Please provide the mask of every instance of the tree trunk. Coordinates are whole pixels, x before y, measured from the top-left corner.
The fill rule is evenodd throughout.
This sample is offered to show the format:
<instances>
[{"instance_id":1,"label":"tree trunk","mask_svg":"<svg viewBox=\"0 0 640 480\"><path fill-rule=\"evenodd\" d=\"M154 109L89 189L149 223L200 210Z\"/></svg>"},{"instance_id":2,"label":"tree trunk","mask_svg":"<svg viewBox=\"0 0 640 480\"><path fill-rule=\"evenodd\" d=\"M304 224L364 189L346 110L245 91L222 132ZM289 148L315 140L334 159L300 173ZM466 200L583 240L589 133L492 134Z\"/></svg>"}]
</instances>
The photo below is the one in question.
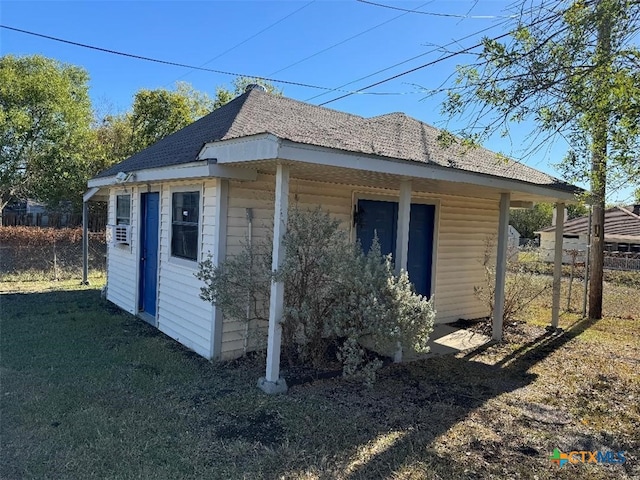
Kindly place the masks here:
<instances>
[{"instance_id":1,"label":"tree trunk","mask_svg":"<svg viewBox=\"0 0 640 480\"><path fill-rule=\"evenodd\" d=\"M598 319L602 318L603 278L604 250L604 212L605 208L604 195L598 195L595 188L592 187L594 197L600 196L598 198L594 198L595 202L593 206L593 215L590 250L591 254L589 284L589 311L588 315L590 319ZM601 178L598 180L605 182L606 178ZM604 183L602 189L604 191Z\"/></svg>"},{"instance_id":2,"label":"tree trunk","mask_svg":"<svg viewBox=\"0 0 640 480\"><path fill-rule=\"evenodd\" d=\"M591 267L589 283L589 319L602 319L604 244L604 218L606 193L608 128L610 119L610 100L609 67L611 63L611 11L606 1L599 0L596 8L599 14L598 37L596 60L599 67L596 75L596 80L599 84L598 93L595 102L599 103L599 113L593 122L591 186L593 203L593 215L591 243Z\"/></svg>"}]
</instances>

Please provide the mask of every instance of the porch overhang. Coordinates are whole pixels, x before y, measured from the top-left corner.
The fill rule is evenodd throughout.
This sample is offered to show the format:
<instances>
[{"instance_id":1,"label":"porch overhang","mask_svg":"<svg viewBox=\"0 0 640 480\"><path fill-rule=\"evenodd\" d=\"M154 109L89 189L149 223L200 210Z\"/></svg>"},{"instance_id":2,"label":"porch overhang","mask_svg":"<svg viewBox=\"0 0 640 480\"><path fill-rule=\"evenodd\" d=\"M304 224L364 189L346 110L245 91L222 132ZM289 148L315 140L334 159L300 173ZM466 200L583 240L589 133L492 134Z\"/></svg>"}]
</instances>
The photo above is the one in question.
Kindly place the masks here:
<instances>
[{"instance_id":1,"label":"porch overhang","mask_svg":"<svg viewBox=\"0 0 640 480\"><path fill-rule=\"evenodd\" d=\"M510 192L514 207L525 208L536 202L556 202L577 203L576 195L582 191L577 187L574 191L538 184L427 163L360 154L334 149L293 142L268 133L253 136L208 143L204 146L199 155L198 159L214 161L220 166L233 166L239 168L254 168L266 173L276 174L276 162L287 163L290 167L292 177L346 184L362 184L363 180L372 185L386 188L400 179L412 179L414 191L426 191L434 193L459 193L463 191L472 196L479 194ZM450 188L443 188L446 183Z\"/></svg>"},{"instance_id":2,"label":"porch overhang","mask_svg":"<svg viewBox=\"0 0 640 480\"><path fill-rule=\"evenodd\" d=\"M152 182L174 180L202 178L223 178L250 181L257 179L257 170L248 168L240 168L227 165L220 165L213 159L195 161L191 163L165 167L140 170L133 172L122 172L127 174L124 181L118 179L118 175L94 178L88 181L89 188L104 187L126 184L147 183Z\"/></svg>"}]
</instances>

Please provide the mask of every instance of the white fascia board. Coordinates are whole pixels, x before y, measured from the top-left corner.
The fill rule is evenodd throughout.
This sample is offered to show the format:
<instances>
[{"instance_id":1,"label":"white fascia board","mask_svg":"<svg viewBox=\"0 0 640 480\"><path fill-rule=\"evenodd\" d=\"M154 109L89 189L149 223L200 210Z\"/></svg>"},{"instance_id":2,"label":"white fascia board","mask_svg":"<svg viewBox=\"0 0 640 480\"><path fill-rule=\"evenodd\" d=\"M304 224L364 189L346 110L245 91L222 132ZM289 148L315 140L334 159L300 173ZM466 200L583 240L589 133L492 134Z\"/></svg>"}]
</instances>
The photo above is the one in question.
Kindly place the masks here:
<instances>
[{"instance_id":1,"label":"white fascia board","mask_svg":"<svg viewBox=\"0 0 640 480\"><path fill-rule=\"evenodd\" d=\"M274 159L285 160L389 174L410 178L415 178L463 183L498 189L503 192L519 192L544 197L558 201L576 202L575 194L551 188L489 175L416 162L390 159L381 157L344 152L329 148L302 144L279 138L272 134L265 133L248 137L209 143L204 146L199 156L202 159L216 159L218 164L246 162Z\"/></svg>"},{"instance_id":2,"label":"white fascia board","mask_svg":"<svg viewBox=\"0 0 640 480\"><path fill-rule=\"evenodd\" d=\"M203 147L198 156L199 160L208 160L215 159L218 164L225 163L274 159L278 158L279 147L281 142L279 138L272 134L266 133L239 138L208 143Z\"/></svg>"},{"instance_id":3,"label":"white fascia board","mask_svg":"<svg viewBox=\"0 0 640 480\"><path fill-rule=\"evenodd\" d=\"M322 147L308 146L282 140L278 158L285 160L291 160L345 168L349 168L408 177L472 184L496 189L506 192L520 192L558 200L575 201L576 199L574 194L538 185L515 181L478 173L402 160L391 160L379 157L345 153Z\"/></svg>"},{"instance_id":4,"label":"white fascia board","mask_svg":"<svg viewBox=\"0 0 640 480\"><path fill-rule=\"evenodd\" d=\"M100 188L96 187L93 187L83 194L83 203L89 201L95 194L99 192Z\"/></svg>"},{"instance_id":5,"label":"white fascia board","mask_svg":"<svg viewBox=\"0 0 640 480\"><path fill-rule=\"evenodd\" d=\"M92 188L110 186L116 184L115 176L111 176L107 177L95 178L89 180L87 183L89 188L92 189Z\"/></svg>"},{"instance_id":6,"label":"white fascia board","mask_svg":"<svg viewBox=\"0 0 640 480\"><path fill-rule=\"evenodd\" d=\"M121 185L159 181L210 177L214 177L254 181L257 177L257 170L248 168L241 168L225 165L220 165L213 161L200 161L187 164L183 164L175 166L135 171L132 180L125 183L118 183L115 176L93 179L88 182L88 187L95 187Z\"/></svg>"}]
</instances>

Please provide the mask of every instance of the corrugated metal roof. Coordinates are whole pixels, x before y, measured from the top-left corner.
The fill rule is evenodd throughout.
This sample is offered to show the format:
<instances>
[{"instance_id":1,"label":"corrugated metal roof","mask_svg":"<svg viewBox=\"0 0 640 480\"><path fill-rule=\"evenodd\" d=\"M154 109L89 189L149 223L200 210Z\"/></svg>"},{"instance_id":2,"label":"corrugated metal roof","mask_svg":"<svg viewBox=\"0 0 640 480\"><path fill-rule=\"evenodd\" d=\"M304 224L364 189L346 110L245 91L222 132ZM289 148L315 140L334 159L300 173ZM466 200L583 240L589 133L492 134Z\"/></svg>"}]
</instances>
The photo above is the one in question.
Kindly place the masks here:
<instances>
[{"instance_id":1,"label":"corrugated metal roof","mask_svg":"<svg viewBox=\"0 0 640 480\"><path fill-rule=\"evenodd\" d=\"M513 160L503 158L488 150L481 148L466 149L457 145L444 149L438 142L439 130L402 113L393 113L371 118L367 118L313 105L254 89L243 94L208 115L116 165L100 173L97 177L111 176L120 171L130 172L196 161L201 148L207 143L265 133L270 133L280 138L299 143L324 147L350 152L424 163L522 181L563 191L580 192L579 188Z\"/></svg>"}]
</instances>

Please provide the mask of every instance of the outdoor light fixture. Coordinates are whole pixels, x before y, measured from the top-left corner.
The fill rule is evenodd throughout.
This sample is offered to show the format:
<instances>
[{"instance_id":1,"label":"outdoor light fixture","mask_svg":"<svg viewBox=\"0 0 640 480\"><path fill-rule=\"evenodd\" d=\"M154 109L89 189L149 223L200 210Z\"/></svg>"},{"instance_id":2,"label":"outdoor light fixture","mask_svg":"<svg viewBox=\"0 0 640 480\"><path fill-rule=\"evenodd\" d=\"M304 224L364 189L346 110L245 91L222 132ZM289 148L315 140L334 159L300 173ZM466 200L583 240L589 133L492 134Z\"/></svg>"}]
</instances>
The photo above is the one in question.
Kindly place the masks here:
<instances>
[{"instance_id":1,"label":"outdoor light fixture","mask_svg":"<svg viewBox=\"0 0 640 480\"><path fill-rule=\"evenodd\" d=\"M133 175L132 173L120 172L115 177L117 183L124 183L132 179Z\"/></svg>"}]
</instances>

